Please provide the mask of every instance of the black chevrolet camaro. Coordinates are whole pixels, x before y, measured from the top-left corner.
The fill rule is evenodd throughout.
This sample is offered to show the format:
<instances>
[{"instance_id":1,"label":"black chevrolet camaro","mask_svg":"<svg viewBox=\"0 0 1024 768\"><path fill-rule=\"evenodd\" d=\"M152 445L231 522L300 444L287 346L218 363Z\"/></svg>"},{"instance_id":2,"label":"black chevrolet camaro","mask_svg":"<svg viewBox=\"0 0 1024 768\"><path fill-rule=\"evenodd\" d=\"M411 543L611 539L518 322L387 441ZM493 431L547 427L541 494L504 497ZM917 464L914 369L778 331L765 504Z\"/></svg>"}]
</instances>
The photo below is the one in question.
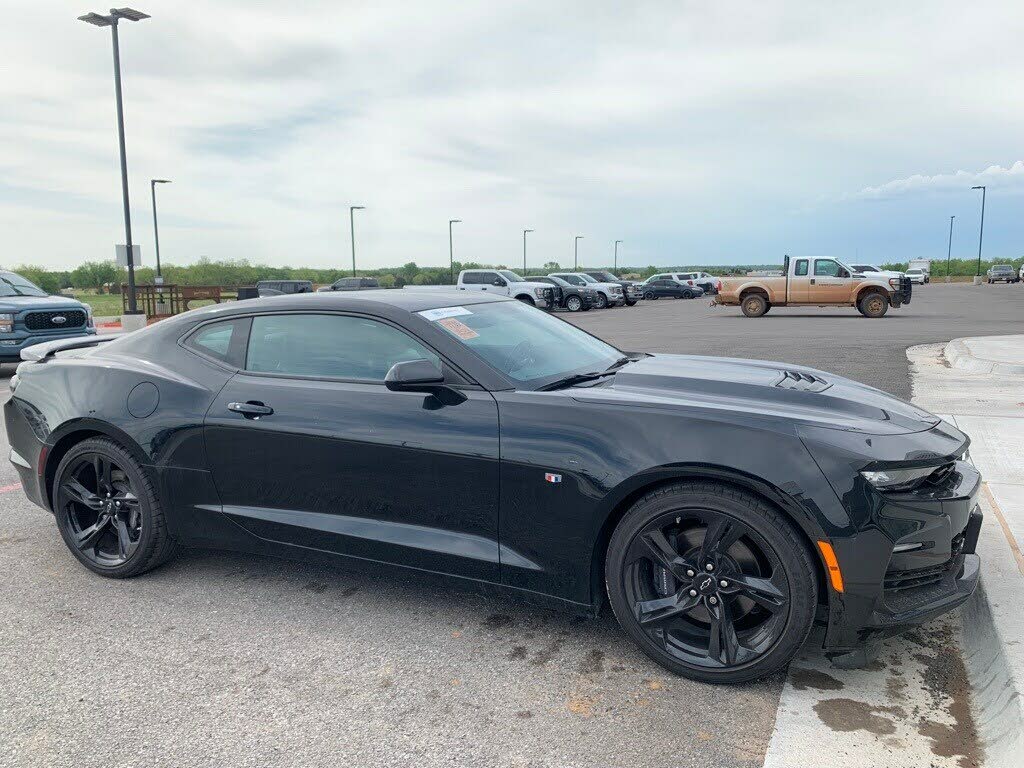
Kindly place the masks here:
<instances>
[{"instance_id":1,"label":"black chevrolet camaro","mask_svg":"<svg viewBox=\"0 0 1024 768\"><path fill-rule=\"evenodd\" d=\"M825 652L847 661L865 658L880 639L949 610L969 597L978 580L979 474L965 459L967 436L939 418L881 392L828 373L777 363L621 351L564 321L515 300L452 291L420 292L392 290L284 296L198 309L111 341L93 337L32 347L13 380L5 414L13 461L29 499L52 512L69 550L87 569L106 577L134 577L163 563L183 544L436 574L511 591L542 603L595 615L606 599L625 631L650 657L671 671L709 682L739 682L778 670L794 656L817 621L825 626Z\"/></svg>"}]
</instances>

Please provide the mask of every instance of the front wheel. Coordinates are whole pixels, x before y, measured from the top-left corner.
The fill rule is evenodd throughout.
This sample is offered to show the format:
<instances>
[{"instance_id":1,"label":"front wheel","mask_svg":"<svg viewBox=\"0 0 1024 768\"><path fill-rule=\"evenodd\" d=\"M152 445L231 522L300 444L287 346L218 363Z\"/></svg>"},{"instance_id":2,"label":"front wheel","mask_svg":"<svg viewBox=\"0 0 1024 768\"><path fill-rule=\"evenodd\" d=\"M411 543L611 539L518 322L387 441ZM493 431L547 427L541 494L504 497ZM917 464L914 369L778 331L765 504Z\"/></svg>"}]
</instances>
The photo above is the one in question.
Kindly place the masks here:
<instances>
[{"instance_id":1,"label":"front wheel","mask_svg":"<svg viewBox=\"0 0 1024 768\"><path fill-rule=\"evenodd\" d=\"M888 297L876 292L872 292L862 297L858 303L858 308L862 315L869 318L879 318L885 315L888 309L889 303Z\"/></svg>"},{"instance_id":2,"label":"front wheel","mask_svg":"<svg viewBox=\"0 0 1024 768\"><path fill-rule=\"evenodd\" d=\"M53 492L55 517L62 537L73 555L87 568L97 574L114 578L125 578L141 574L158 566L174 555L177 546L167 530L165 517L153 483L133 456L121 446L108 439L88 439L74 446L62 459L57 469Z\"/></svg>"},{"instance_id":3,"label":"front wheel","mask_svg":"<svg viewBox=\"0 0 1024 768\"><path fill-rule=\"evenodd\" d=\"M582 299L578 296L572 295L566 301L566 308L571 312L577 312L581 310L583 306Z\"/></svg>"},{"instance_id":4,"label":"front wheel","mask_svg":"<svg viewBox=\"0 0 1024 768\"><path fill-rule=\"evenodd\" d=\"M706 482L687 482L656 489L637 501L614 530L606 556L606 585L612 609L625 632L657 663L674 673L707 683L739 683L768 675L788 665L805 641L812 627L817 601L816 572L804 538L778 510L757 497L729 486Z\"/></svg>"},{"instance_id":5,"label":"front wheel","mask_svg":"<svg viewBox=\"0 0 1024 768\"><path fill-rule=\"evenodd\" d=\"M683 291L681 295L681 298L686 299L692 299L694 295L692 292L687 290L688 291Z\"/></svg>"},{"instance_id":6,"label":"front wheel","mask_svg":"<svg viewBox=\"0 0 1024 768\"><path fill-rule=\"evenodd\" d=\"M607 297L604 293L598 292L596 299L596 308L600 309L604 309L608 307L608 301Z\"/></svg>"}]
</instances>

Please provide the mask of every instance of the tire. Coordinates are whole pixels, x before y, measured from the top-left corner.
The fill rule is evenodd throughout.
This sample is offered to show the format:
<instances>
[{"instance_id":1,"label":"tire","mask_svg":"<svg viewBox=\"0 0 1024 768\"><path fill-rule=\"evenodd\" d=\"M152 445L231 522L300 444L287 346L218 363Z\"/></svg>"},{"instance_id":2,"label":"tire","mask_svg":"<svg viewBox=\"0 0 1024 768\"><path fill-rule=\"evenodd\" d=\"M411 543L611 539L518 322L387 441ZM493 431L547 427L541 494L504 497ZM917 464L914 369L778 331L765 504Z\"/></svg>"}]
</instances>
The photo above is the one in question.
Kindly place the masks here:
<instances>
[{"instance_id":1,"label":"tire","mask_svg":"<svg viewBox=\"0 0 1024 768\"><path fill-rule=\"evenodd\" d=\"M760 498L733 487L712 482L691 481L658 488L639 499L616 526L606 552L605 579L611 607L622 628L652 660L673 673L706 683L741 683L768 675L785 667L799 651L811 631L817 604L817 573L805 537L778 510ZM671 568L665 567L664 552L672 556Z\"/></svg>"},{"instance_id":2,"label":"tire","mask_svg":"<svg viewBox=\"0 0 1024 768\"><path fill-rule=\"evenodd\" d=\"M768 310L768 301L760 294L750 294L744 297L741 303L741 310L746 317L756 318L765 314Z\"/></svg>"},{"instance_id":3,"label":"tire","mask_svg":"<svg viewBox=\"0 0 1024 768\"><path fill-rule=\"evenodd\" d=\"M566 308L571 312L579 312L583 307L583 301L579 296L573 295L566 298Z\"/></svg>"},{"instance_id":4,"label":"tire","mask_svg":"<svg viewBox=\"0 0 1024 768\"><path fill-rule=\"evenodd\" d=\"M686 290L681 293L680 299L681 298L686 299L691 299L695 296L694 295L691 291Z\"/></svg>"},{"instance_id":5,"label":"tire","mask_svg":"<svg viewBox=\"0 0 1024 768\"><path fill-rule=\"evenodd\" d=\"M872 291L861 297L858 302L858 308L862 315L869 318L879 318L885 315L889 306L889 298L876 291Z\"/></svg>"},{"instance_id":6,"label":"tire","mask_svg":"<svg viewBox=\"0 0 1024 768\"><path fill-rule=\"evenodd\" d=\"M657 299L653 292L646 292L644 295L644 299L647 300L652 301Z\"/></svg>"},{"instance_id":7,"label":"tire","mask_svg":"<svg viewBox=\"0 0 1024 768\"><path fill-rule=\"evenodd\" d=\"M126 578L139 575L157 567L173 557L178 545L168 532L165 515L153 482L133 456L119 444L106 438L86 439L72 447L58 465L53 486L54 511L59 531L70 551L89 570L105 577Z\"/></svg>"},{"instance_id":8,"label":"tire","mask_svg":"<svg viewBox=\"0 0 1024 768\"><path fill-rule=\"evenodd\" d=\"M638 302L637 300L626 300L624 305L631 307L635 306Z\"/></svg>"},{"instance_id":9,"label":"tire","mask_svg":"<svg viewBox=\"0 0 1024 768\"><path fill-rule=\"evenodd\" d=\"M596 308L600 309L604 309L608 307L608 300L606 295L602 292L598 292L597 297Z\"/></svg>"}]
</instances>

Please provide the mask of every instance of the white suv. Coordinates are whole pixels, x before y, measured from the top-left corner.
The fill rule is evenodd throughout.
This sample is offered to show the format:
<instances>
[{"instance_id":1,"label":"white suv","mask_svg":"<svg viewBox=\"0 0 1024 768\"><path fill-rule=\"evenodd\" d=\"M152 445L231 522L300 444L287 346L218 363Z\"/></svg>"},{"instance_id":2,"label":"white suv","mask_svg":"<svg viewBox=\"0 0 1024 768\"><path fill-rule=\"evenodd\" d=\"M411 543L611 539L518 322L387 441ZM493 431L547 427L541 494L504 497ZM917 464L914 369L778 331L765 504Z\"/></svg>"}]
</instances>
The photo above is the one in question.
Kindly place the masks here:
<instances>
[{"instance_id":1,"label":"white suv","mask_svg":"<svg viewBox=\"0 0 1024 768\"><path fill-rule=\"evenodd\" d=\"M590 288L597 292L595 307L599 309L621 305L625 305L626 299L622 285L618 283L609 283L599 281L590 275L582 272L552 273L548 277L556 277L566 281L575 286Z\"/></svg>"},{"instance_id":2,"label":"white suv","mask_svg":"<svg viewBox=\"0 0 1024 768\"><path fill-rule=\"evenodd\" d=\"M855 272L862 274L868 277L891 278L898 278L903 276L902 272L887 270L883 270L876 266L865 264L848 264L847 266Z\"/></svg>"},{"instance_id":3,"label":"white suv","mask_svg":"<svg viewBox=\"0 0 1024 768\"><path fill-rule=\"evenodd\" d=\"M457 286L458 290L468 290L485 291L503 296L508 296L544 309L554 309L554 290L550 284L528 281L510 270L462 270L459 275Z\"/></svg>"}]
</instances>

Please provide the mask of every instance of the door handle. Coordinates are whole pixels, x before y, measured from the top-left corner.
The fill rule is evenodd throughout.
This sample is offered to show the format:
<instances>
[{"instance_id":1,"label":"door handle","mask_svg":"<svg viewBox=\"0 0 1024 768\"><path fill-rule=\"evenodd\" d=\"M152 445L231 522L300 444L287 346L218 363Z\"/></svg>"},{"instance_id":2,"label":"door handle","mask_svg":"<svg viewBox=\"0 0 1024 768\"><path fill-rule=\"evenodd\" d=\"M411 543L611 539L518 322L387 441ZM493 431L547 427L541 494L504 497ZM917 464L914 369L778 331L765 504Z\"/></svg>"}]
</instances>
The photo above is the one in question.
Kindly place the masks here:
<instances>
[{"instance_id":1,"label":"door handle","mask_svg":"<svg viewBox=\"0 0 1024 768\"><path fill-rule=\"evenodd\" d=\"M258 419L262 416L272 415L274 412L273 408L257 401L249 401L244 403L236 402L229 403L227 407L230 411L242 414L245 418L252 419Z\"/></svg>"},{"instance_id":2,"label":"door handle","mask_svg":"<svg viewBox=\"0 0 1024 768\"><path fill-rule=\"evenodd\" d=\"M812 285L815 285L816 283L815 279L812 278L810 281L811 286Z\"/></svg>"}]
</instances>

